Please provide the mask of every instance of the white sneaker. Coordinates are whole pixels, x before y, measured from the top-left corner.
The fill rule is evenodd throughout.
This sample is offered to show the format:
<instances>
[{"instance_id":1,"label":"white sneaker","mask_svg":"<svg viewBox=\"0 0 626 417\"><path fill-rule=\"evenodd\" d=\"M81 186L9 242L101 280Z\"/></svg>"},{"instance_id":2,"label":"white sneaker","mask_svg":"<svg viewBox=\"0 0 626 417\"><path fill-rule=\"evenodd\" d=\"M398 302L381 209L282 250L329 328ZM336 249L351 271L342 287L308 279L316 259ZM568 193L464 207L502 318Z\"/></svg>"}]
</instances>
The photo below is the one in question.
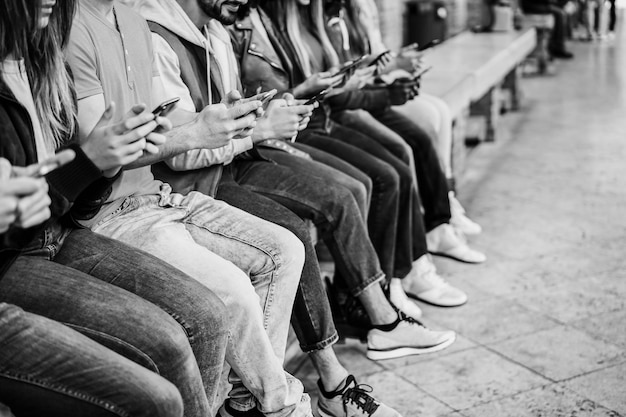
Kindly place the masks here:
<instances>
[{"instance_id":1,"label":"white sneaker","mask_svg":"<svg viewBox=\"0 0 626 417\"><path fill-rule=\"evenodd\" d=\"M448 257L462 262L471 263L481 263L486 261L486 256L482 253L472 249L468 246L462 233L454 229L450 224L445 223L438 226L426 234L427 246L430 253L436 255Z\"/></svg>"},{"instance_id":2,"label":"white sneaker","mask_svg":"<svg viewBox=\"0 0 626 417\"><path fill-rule=\"evenodd\" d=\"M353 375L349 375L341 385L341 389L331 392L326 392L321 384L318 380L318 386L320 393L317 404L319 417L403 417L397 411L375 399L371 394L372 390L372 386L358 384Z\"/></svg>"},{"instance_id":3,"label":"white sneaker","mask_svg":"<svg viewBox=\"0 0 626 417\"><path fill-rule=\"evenodd\" d=\"M377 328L370 330L368 334L367 351L367 357L372 360L379 360L397 358L412 355L424 354L442 350L449 346L455 341L456 335L454 331L434 331L427 328L417 321L404 316L399 319L394 328L385 331Z\"/></svg>"},{"instance_id":4,"label":"white sneaker","mask_svg":"<svg viewBox=\"0 0 626 417\"><path fill-rule=\"evenodd\" d=\"M467 295L462 291L454 287L448 283L437 273L435 265L433 264L428 255L424 255L413 263L414 267L411 274L401 281L406 293L409 297L437 306L444 307L454 307L462 305L466 303L468 299Z\"/></svg>"},{"instance_id":5,"label":"white sneaker","mask_svg":"<svg viewBox=\"0 0 626 417\"><path fill-rule=\"evenodd\" d=\"M413 318L417 320L422 316L422 312L420 308L411 300L407 296L402 286L402 279L396 278L392 278L390 282L389 288L390 294L390 300L393 305L398 309L408 316Z\"/></svg>"},{"instance_id":6,"label":"white sneaker","mask_svg":"<svg viewBox=\"0 0 626 417\"><path fill-rule=\"evenodd\" d=\"M479 235L482 231L482 227L477 223L473 221L466 216L466 211L456 197L454 192L450 190L449 195L451 214L450 224L454 227L458 229L466 235Z\"/></svg>"}]
</instances>

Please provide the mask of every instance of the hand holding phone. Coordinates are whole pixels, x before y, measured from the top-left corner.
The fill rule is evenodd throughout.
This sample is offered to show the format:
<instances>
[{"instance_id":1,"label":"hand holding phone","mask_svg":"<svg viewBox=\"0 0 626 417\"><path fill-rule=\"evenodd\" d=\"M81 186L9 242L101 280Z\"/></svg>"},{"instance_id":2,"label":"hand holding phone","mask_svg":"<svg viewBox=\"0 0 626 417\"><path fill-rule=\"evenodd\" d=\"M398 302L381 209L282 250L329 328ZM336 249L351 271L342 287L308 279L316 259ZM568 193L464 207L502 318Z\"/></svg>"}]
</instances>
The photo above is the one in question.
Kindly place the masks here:
<instances>
[{"instance_id":1,"label":"hand holding phone","mask_svg":"<svg viewBox=\"0 0 626 417\"><path fill-rule=\"evenodd\" d=\"M163 102L153 109L152 113L154 114L155 118L159 116L164 117L166 117L168 113L169 113L175 108L176 104L180 99L179 97L175 97L175 98L170 99Z\"/></svg>"},{"instance_id":2,"label":"hand holding phone","mask_svg":"<svg viewBox=\"0 0 626 417\"><path fill-rule=\"evenodd\" d=\"M309 99L303 104L307 105L311 105L315 103L315 102L319 102L323 100L326 95L332 90L330 89L326 89L321 91Z\"/></svg>"},{"instance_id":3,"label":"hand holding phone","mask_svg":"<svg viewBox=\"0 0 626 417\"><path fill-rule=\"evenodd\" d=\"M348 73L353 70L357 68L368 56L369 55L362 55L360 57L346 63L330 76L333 77L339 75Z\"/></svg>"}]
</instances>

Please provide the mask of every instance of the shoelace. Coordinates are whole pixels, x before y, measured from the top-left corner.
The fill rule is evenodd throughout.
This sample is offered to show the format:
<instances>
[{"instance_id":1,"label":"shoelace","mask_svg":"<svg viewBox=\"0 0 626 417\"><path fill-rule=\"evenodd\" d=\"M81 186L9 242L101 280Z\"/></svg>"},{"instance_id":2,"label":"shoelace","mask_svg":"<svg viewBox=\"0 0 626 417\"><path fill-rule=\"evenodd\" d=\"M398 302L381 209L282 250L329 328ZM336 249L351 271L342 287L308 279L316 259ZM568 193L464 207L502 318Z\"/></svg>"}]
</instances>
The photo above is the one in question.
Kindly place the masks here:
<instances>
[{"instance_id":1,"label":"shoelace","mask_svg":"<svg viewBox=\"0 0 626 417\"><path fill-rule=\"evenodd\" d=\"M346 389L342 396L344 407L350 402L362 410L370 416L378 409L380 404L371 396L368 394L374 391L372 387L366 384L356 384L354 377L350 374L348 384L355 383L354 387Z\"/></svg>"}]
</instances>

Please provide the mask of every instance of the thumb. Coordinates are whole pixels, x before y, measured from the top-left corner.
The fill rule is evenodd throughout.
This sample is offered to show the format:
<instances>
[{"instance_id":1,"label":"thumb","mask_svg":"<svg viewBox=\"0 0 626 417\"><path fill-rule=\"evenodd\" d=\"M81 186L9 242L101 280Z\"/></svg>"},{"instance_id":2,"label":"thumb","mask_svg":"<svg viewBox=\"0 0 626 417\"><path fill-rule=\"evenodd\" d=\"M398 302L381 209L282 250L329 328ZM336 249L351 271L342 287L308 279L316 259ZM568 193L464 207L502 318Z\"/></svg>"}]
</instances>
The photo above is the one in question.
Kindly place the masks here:
<instances>
[{"instance_id":1,"label":"thumb","mask_svg":"<svg viewBox=\"0 0 626 417\"><path fill-rule=\"evenodd\" d=\"M102 115L100 119L96 125L96 128L108 125L112 121L116 106L114 102L112 101L111 101Z\"/></svg>"},{"instance_id":2,"label":"thumb","mask_svg":"<svg viewBox=\"0 0 626 417\"><path fill-rule=\"evenodd\" d=\"M0 158L0 181L4 181L10 178L12 170L11 164L8 160L4 158Z\"/></svg>"},{"instance_id":3,"label":"thumb","mask_svg":"<svg viewBox=\"0 0 626 417\"><path fill-rule=\"evenodd\" d=\"M295 97L290 93L284 93L282 97L286 102L288 106L291 106L295 104Z\"/></svg>"},{"instance_id":4,"label":"thumb","mask_svg":"<svg viewBox=\"0 0 626 417\"><path fill-rule=\"evenodd\" d=\"M229 105L233 105L237 102L242 99L240 92L236 90L233 90L228 93L222 101L224 104Z\"/></svg>"}]
</instances>

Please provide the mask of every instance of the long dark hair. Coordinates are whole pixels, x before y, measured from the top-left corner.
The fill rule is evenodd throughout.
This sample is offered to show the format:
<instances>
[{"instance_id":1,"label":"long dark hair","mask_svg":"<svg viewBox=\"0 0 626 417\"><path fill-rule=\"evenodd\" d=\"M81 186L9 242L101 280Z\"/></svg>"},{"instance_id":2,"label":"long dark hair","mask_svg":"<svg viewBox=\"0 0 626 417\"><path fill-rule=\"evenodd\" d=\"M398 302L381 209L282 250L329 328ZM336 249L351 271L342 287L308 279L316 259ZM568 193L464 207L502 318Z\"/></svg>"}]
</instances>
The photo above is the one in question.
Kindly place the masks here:
<instances>
[{"instance_id":1,"label":"long dark hair","mask_svg":"<svg viewBox=\"0 0 626 417\"><path fill-rule=\"evenodd\" d=\"M76 8L76 0L58 0L49 19L48 26L40 30L38 23L40 17L42 0L0 0L0 60L4 61L7 57L23 58L31 87L33 98L46 142L52 149L57 148L76 132L76 112L73 101L73 82L64 62L63 49L68 42L72 21Z\"/></svg>"}]
</instances>

